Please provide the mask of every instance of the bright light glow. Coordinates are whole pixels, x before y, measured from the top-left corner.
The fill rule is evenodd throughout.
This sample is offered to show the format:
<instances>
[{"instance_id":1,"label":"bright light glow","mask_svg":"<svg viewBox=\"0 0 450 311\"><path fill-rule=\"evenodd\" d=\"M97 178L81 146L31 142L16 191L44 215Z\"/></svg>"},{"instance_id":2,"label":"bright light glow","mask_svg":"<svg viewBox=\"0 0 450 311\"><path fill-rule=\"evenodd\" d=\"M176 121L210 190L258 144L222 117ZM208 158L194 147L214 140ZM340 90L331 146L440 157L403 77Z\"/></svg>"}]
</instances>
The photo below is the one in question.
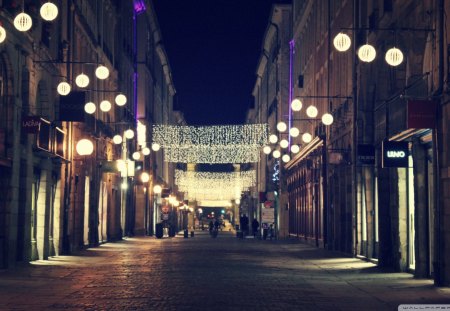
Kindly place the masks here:
<instances>
[{"instance_id":1,"label":"bright light glow","mask_svg":"<svg viewBox=\"0 0 450 311\"><path fill-rule=\"evenodd\" d=\"M147 131L146 129L147 127L140 121L138 121L137 124L137 141L138 145L142 147L146 145L147 138L146 135Z\"/></svg>"},{"instance_id":2,"label":"bright light glow","mask_svg":"<svg viewBox=\"0 0 450 311\"><path fill-rule=\"evenodd\" d=\"M298 153L300 151L300 147L297 145L292 145L291 148L291 152L294 153Z\"/></svg>"},{"instance_id":3,"label":"bright light glow","mask_svg":"<svg viewBox=\"0 0 450 311\"><path fill-rule=\"evenodd\" d=\"M121 159L117 160L116 161L116 166L118 171L121 172L126 172L127 168L127 166L124 160L119 160Z\"/></svg>"},{"instance_id":4,"label":"bright light glow","mask_svg":"<svg viewBox=\"0 0 450 311\"><path fill-rule=\"evenodd\" d=\"M345 52L346 51L350 48L351 44L351 40L349 36L347 34L340 32L340 33L336 35L333 41L333 44L336 49L341 52Z\"/></svg>"},{"instance_id":5,"label":"bright light glow","mask_svg":"<svg viewBox=\"0 0 450 311\"><path fill-rule=\"evenodd\" d=\"M115 144L121 144L123 140L122 141L122 136L120 135L115 135L113 138L114 145Z\"/></svg>"},{"instance_id":6,"label":"bright light glow","mask_svg":"<svg viewBox=\"0 0 450 311\"><path fill-rule=\"evenodd\" d=\"M300 111L303 105L302 104L301 100L298 98L296 98L292 101L291 106L292 110L295 111Z\"/></svg>"},{"instance_id":7,"label":"bright light glow","mask_svg":"<svg viewBox=\"0 0 450 311\"><path fill-rule=\"evenodd\" d=\"M91 114L95 113L96 109L96 105L93 102L89 102L85 104L84 109L86 113Z\"/></svg>"},{"instance_id":8,"label":"bright light glow","mask_svg":"<svg viewBox=\"0 0 450 311\"><path fill-rule=\"evenodd\" d=\"M326 114L323 114L322 119L322 123L326 125L330 125L332 124L334 119L332 115L328 113L324 113Z\"/></svg>"},{"instance_id":9,"label":"bright light glow","mask_svg":"<svg viewBox=\"0 0 450 311\"><path fill-rule=\"evenodd\" d=\"M292 127L289 131L291 137L298 137L300 133L299 129L295 127Z\"/></svg>"},{"instance_id":10,"label":"bright light glow","mask_svg":"<svg viewBox=\"0 0 450 311\"><path fill-rule=\"evenodd\" d=\"M43 19L47 21L53 21L58 15L58 9L56 5L50 2L47 2L42 5L40 9L40 14Z\"/></svg>"},{"instance_id":11,"label":"bright light glow","mask_svg":"<svg viewBox=\"0 0 450 311\"><path fill-rule=\"evenodd\" d=\"M318 113L318 109L314 106L312 105L307 108L306 113L308 117L313 118L317 117Z\"/></svg>"},{"instance_id":12,"label":"bright light glow","mask_svg":"<svg viewBox=\"0 0 450 311\"><path fill-rule=\"evenodd\" d=\"M263 151L266 155L270 154L271 153L271 149L270 146L264 146Z\"/></svg>"},{"instance_id":13,"label":"bright light glow","mask_svg":"<svg viewBox=\"0 0 450 311\"><path fill-rule=\"evenodd\" d=\"M125 190L128 189L128 183L127 182L123 182L121 185L121 189Z\"/></svg>"},{"instance_id":14,"label":"bright light glow","mask_svg":"<svg viewBox=\"0 0 450 311\"><path fill-rule=\"evenodd\" d=\"M302 138L303 142L308 143L312 141L312 135L309 133L304 133L302 136Z\"/></svg>"},{"instance_id":15,"label":"bright light glow","mask_svg":"<svg viewBox=\"0 0 450 311\"><path fill-rule=\"evenodd\" d=\"M289 144L288 140L284 139L283 138L280 142L280 147L283 148L287 148Z\"/></svg>"},{"instance_id":16,"label":"bright light glow","mask_svg":"<svg viewBox=\"0 0 450 311\"><path fill-rule=\"evenodd\" d=\"M277 125L277 129L279 132L283 132L286 131L287 127L286 123L282 121L280 121Z\"/></svg>"},{"instance_id":17,"label":"bright light glow","mask_svg":"<svg viewBox=\"0 0 450 311\"><path fill-rule=\"evenodd\" d=\"M141 180L143 183L147 183L150 179L150 175L146 172L143 172L141 175Z\"/></svg>"},{"instance_id":18,"label":"bright light glow","mask_svg":"<svg viewBox=\"0 0 450 311\"><path fill-rule=\"evenodd\" d=\"M103 80L107 78L108 78L109 74L109 69L105 66L101 65L96 69L95 74L97 78Z\"/></svg>"},{"instance_id":19,"label":"bright light glow","mask_svg":"<svg viewBox=\"0 0 450 311\"><path fill-rule=\"evenodd\" d=\"M269 142L273 144L277 143L278 139L277 135L273 134L269 136Z\"/></svg>"},{"instance_id":20,"label":"bright light glow","mask_svg":"<svg viewBox=\"0 0 450 311\"><path fill-rule=\"evenodd\" d=\"M6 32L5 28L0 25L0 43L4 42L6 38Z\"/></svg>"},{"instance_id":21,"label":"bright light glow","mask_svg":"<svg viewBox=\"0 0 450 311\"><path fill-rule=\"evenodd\" d=\"M153 143L151 147L154 152L159 151L161 146L157 143Z\"/></svg>"},{"instance_id":22,"label":"bright light glow","mask_svg":"<svg viewBox=\"0 0 450 311\"><path fill-rule=\"evenodd\" d=\"M288 163L290 160L290 156L288 154L284 154L282 157L282 161L285 163Z\"/></svg>"},{"instance_id":23,"label":"bright light glow","mask_svg":"<svg viewBox=\"0 0 450 311\"><path fill-rule=\"evenodd\" d=\"M236 199L235 202L236 204L240 204L240 199Z\"/></svg>"},{"instance_id":24,"label":"bright light glow","mask_svg":"<svg viewBox=\"0 0 450 311\"><path fill-rule=\"evenodd\" d=\"M134 136L134 131L131 129L127 129L125 132L125 137L128 139L132 139Z\"/></svg>"},{"instance_id":25,"label":"bright light glow","mask_svg":"<svg viewBox=\"0 0 450 311\"><path fill-rule=\"evenodd\" d=\"M57 91L59 94L64 96L69 94L71 90L71 88L70 84L64 81L65 82L60 82L57 87Z\"/></svg>"},{"instance_id":26,"label":"bright light glow","mask_svg":"<svg viewBox=\"0 0 450 311\"><path fill-rule=\"evenodd\" d=\"M142 154L145 156L149 155L150 153L150 149L148 147L144 147L142 150Z\"/></svg>"},{"instance_id":27,"label":"bright light glow","mask_svg":"<svg viewBox=\"0 0 450 311\"><path fill-rule=\"evenodd\" d=\"M24 32L29 30L32 26L32 21L31 17L27 14L23 12L17 15L14 20L14 25L17 30Z\"/></svg>"},{"instance_id":28,"label":"bright light glow","mask_svg":"<svg viewBox=\"0 0 450 311\"><path fill-rule=\"evenodd\" d=\"M100 110L102 110L104 112L108 112L110 111L112 106L111 104L112 103L107 100L103 100L102 102L101 100L100 106Z\"/></svg>"},{"instance_id":29,"label":"bright light glow","mask_svg":"<svg viewBox=\"0 0 450 311\"><path fill-rule=\"evenodd\" d=\"M156 194L160 194L162 191L162 187L159 185L155 185L153 188L153 192Z\"/></svg>"},{"instance_id":30,"label":"bright light glow","mask_svg":"<svg viewBox=\"0 0 450 311\"><path fill-rule=\"evenodd\" d=\"M89 77L83 73L82 73L78 75L75 80L76 85L81 88L87 87L89 84Z\"/></svg>"},{"instance_id":31,"label":"bright light glow","mask_svg":"<svg viewBox=\"0 0 450 311\"><path fill-rule=\"evenodd\" d=\"M279 158L281 156L281 152L278 150L274 150L273 153L273 157L275 158Z\"/></svg>"},{"instance_id":32,"label":"bright light glow","mask_svg":"<svg viewBox=\"0 0 450 311\"><path fill-rule=\"evenodd\" d=\"M115 98L115 103L119 106L124 106L126 104L127 100L126 96L123 94L118 94Z\"/></svg>"},{"instance_id":33,"label":"bright light glow","mask_svg":"<svg viewBox=\"0 0 450 311\"><path fill-rule=\"evenodd\" d=\"M366 62L371 62L375 59L376 55L376 51L374 47L373 46L369 44L365 44L358 49L358 56L361 61Z\"/></svg>"},{"instance_id":34,"label":"bright light glow","mask_svg":"<svg viewBox=\"0 0 450 311\"><path fill-rule=\"evenodd\" d=\"M403 60L403 53L398 49L394 47L393 47L386 52L385 59L388 64L392 66L397 66L401 64Z\"/></svg>"},{"instance_id":35,"label":"bright light glow","mask_svg":"<svg viewBox=\"0 0 450 311\"><path fill-rule=\"evenodd\" d=\"M139 160L141 156L140 152L136 151L132 154L132 158L137 161L138 160Z\"/></svg>"},{"instance_id":36,"label":"bright light glow","mask_svg":"<svg viewBox=\"0 0 450 311\"><path fill-rule=\"evenodd\" d=\"M84 156L91 155L93 152L94 147L92 142L88 139L81 139L76 145L76 150L79 155Z\"/></svg>"}]
</instances>

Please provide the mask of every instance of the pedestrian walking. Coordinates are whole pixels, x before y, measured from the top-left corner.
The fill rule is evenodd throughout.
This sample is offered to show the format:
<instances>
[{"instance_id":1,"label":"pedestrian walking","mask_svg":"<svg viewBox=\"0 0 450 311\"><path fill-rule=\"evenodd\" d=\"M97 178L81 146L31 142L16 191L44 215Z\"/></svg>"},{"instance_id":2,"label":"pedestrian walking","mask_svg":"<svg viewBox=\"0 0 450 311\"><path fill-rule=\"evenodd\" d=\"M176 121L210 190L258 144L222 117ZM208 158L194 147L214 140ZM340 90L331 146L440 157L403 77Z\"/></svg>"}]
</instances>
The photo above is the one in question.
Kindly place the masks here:
<instances>
[{"instance_id":1,"label":"pedestrian walking","mask_svg":"<svg viewBox=\"0 0 450 311\"><path fill-rule=\"evenodd\" d=\"M252 232L254 237L256 238L258 233L259 223L257 219L255 217L252 222Z\"/></svg>"},{"instance_id":2,"label":"pedestrian walking","mask_svg":"<svg viewBox=\"0 0 450 311\"><path fill-rule=\"evenodd\" d=\"M245 213L243 215L240 220L241 228L242 231L244 236L246 236L248 234L249 226L249 220Z\"/></svg>"}]
</instances>

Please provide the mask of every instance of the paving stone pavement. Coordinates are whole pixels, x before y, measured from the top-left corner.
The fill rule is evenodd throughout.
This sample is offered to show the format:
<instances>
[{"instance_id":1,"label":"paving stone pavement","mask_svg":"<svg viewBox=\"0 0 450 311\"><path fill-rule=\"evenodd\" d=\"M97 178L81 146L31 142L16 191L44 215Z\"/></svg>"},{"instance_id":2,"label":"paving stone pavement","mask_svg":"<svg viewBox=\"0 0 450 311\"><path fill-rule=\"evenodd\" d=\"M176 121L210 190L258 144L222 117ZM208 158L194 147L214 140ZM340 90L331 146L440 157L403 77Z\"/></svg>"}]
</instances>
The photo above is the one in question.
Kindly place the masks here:
<instances>
[{"instance_id":1,"label":"paving stone pavement","mask_svg":"<svg viewBox=\"0 0 450 311\"><path fill-rule=\"evenodd\" d=\"M293 241L265 241L250 239L237 239L232 232L221 232L215 240L205 232L196 232L195 237L185 239L180 235L173 238L156 239L152 237L137 237L84 250L76 255L53 257L46 261L39 261L25 267L0 271L0 310L214 310L309 310L397 310L399 304L448 304L450 311L450 288L435 288L431 280L414 279L411 274L382 272L374 264Z\"/></svg>"}]
</instances>

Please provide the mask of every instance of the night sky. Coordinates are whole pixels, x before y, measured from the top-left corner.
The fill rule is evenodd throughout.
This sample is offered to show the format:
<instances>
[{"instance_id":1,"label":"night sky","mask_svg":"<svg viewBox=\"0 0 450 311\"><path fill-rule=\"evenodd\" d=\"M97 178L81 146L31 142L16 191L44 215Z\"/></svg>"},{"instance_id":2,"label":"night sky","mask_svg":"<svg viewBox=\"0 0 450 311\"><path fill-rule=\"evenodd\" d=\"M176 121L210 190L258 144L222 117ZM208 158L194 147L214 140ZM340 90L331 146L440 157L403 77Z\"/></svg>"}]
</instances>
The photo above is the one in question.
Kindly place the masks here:
<instances>
[{"instance_id":1,"label":"night sky","mask_svg":"<svg viewBox=\"0 0 450 311\"><path fill-rule=\"evenodd\" d=\"M154 0L156 14L158 18L165 48L168 55L175 87L177 92L176 99L176 105L184 114L188 125L211 125L244 124L246 111L253 101L251 93L256 80L256 67L260 56L263 36L267 27L272 3L277 1L268 0Z\"/></svg>"}]
</instances>

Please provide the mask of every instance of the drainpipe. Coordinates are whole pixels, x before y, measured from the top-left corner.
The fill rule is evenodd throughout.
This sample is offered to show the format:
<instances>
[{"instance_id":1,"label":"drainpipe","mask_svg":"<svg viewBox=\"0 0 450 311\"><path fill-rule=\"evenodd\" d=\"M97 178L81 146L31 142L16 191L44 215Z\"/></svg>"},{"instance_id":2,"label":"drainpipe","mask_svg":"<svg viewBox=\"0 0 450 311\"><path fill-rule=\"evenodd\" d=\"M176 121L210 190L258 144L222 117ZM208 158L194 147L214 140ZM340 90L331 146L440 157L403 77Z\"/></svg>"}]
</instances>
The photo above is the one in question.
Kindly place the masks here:
<instances>
[{"instance_id":1,"label":"drainpipe","mask_svg":"<svg viewBox=\"0 0 450 311\"><path fill-rule=\"evenodd\" d=\"M357 92L357 63L356 39L356 29L354 35L353 41L354 41L353 47L352 78L352 86L353 108L353 126L352 131L353 149L352 156L353 154L352 168L353 198L352 196L353 202L352 212L353 222L353 231L354 245L353 254L356 258L358 248L357 221L358 220L357 213L357 202L358 204L357 195L357 168L356 164L357 156L357 150L358 136L357 127L358 115ZM359 5L358 0L353 0L353 23L355 30L359 24L358 18L359 14Z\"/></svg>"}]
</instances>

